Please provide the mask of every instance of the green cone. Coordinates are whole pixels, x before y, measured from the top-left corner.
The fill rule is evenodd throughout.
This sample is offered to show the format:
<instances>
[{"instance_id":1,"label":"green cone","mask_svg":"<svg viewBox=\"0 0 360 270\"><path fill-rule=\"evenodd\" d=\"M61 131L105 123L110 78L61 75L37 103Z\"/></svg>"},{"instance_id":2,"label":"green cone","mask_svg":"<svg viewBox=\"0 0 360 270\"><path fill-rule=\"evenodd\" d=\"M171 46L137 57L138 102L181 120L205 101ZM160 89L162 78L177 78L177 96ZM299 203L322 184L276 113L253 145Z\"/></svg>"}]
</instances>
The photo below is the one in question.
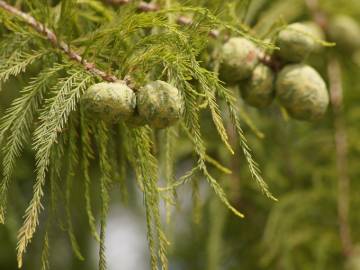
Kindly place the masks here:
<instances>
[{"instance_id":1,"label":"green cone","mask_svg":"<svg viewBox=\"0 0 360 270\"><path fill-rule=\"evenodd\" d=\"M231 84L246 79L250 77L253 70L258 62L258 56L257 58L258 51L255 45L250 41L244 38L235 37L230 39L223 45L222 50L222 62L220 68L220 73L219 75L220 79L227 83Z\"/></svg>"},{"instance_id":2,"label":"green cone","mask_svg":"<svg viewBox=\"0 0 360 270\"><path fill-rule=\"evenodd\" d=\"M104 82L93 85L86 91L82 97L82 102L84 105L86 110L92 113L96 116L108 122L117 122L120 118L124 120L128 119L134 112L136 104L136 97L134 92L125 83L119 82L110 83L108 82Z\"/></svg>"},{"instance_id":3,"label":"green cone","mask_svg":"<svg viewBox=\"0 0 360 270\"><path fill-rule=\"evenodd\" d=\"M254 70L251 77L242 85L241 90L242 96L246 103L250 105L255 107L262 108L269 106L272 102L275 96L274 89L274 74L272 70L268 67L263 64L258 64Z\"/></svg>"},{"instance_id":4,"label":"green cone","mask_svg":"<svg viewBox=\"0 0 360 270\"><path fill-rule=\"evenodd\" d=\"M181 94L179 90L173 86L163 81L157 80L158 81L151 82L138 90L137 97L137 110L140 118L146 120L152 127L159 128L165 128L170 126L177 122L181 118L183 110L183 102Z\"/></svg>"},{"instance_id":5,"label":"green cone","mask_svg":"<svg viewBox=\"0 0 360 270\"><path fill-rule=\"evenodd\" d=\"M291 116L296 119L310 121L317 120L325 114L329 103L329 98L325 82L315 69L307 65L301 64L293 64L285 67L278 75L276 83L276 93L280 102L286 109Z\"/></svg>"},{"instance_id":6,"label":"green cone","mask_svg":"<svg viewBox=\"0 0 360 270\"><path fill-rule=\"evenodd\" d=\"M277 53L283 60L290 62L302 62L310 53L316 49L316 40L314 36L313 29L306 25L301 23L295 23L289 25L284 29L279 32L276 44L280 49Z\"/></svg>"}]
</instances>

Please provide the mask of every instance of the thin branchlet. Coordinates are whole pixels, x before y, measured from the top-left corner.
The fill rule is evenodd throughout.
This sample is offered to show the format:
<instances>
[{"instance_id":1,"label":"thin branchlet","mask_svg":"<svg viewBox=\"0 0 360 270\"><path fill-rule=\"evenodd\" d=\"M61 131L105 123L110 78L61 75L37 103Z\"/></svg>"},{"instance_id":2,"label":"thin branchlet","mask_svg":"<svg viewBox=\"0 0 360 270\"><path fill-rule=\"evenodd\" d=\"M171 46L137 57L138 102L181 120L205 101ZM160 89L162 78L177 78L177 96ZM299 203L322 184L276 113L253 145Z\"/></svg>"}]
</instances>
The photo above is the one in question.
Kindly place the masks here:
<instances>
[{"instance_id":1,"label":"thin branchlet","mask_svg":"<svg viewBox=\"0 0 360 270\"><path fill-rule=\"evenodd\" d=\"M101 211L100 224L100 237L99 260L99 270L106 270L105 240L106 227L107 223L107 216L109 209L110 196L109 194L112 181L111 176L111 163L109 159L108 151L109 135L109 131L105 123L102 121L95 126L96 139L99 147L99 165L101 173L100 182Z\"/></svg>"},{"instance_id":2,"label":"thin branchlet","mask_svg":"<svg viewBox=\"0 0 360 270\"><path fill-rule=\"evenodd\" d=\"M84 190L85 206L91 233L96 240L100 243L100 238L98 233L96 229L96 220L93 213L91 201L91 188L90 165L90 159L94 159L94 155L91 144L90 129L89 121L86 118L85 110L82 105L80 108L80 124L81 136L80 134L81 140L81 168L83 175L84 186Z\"/></svg>"}]
</instances>

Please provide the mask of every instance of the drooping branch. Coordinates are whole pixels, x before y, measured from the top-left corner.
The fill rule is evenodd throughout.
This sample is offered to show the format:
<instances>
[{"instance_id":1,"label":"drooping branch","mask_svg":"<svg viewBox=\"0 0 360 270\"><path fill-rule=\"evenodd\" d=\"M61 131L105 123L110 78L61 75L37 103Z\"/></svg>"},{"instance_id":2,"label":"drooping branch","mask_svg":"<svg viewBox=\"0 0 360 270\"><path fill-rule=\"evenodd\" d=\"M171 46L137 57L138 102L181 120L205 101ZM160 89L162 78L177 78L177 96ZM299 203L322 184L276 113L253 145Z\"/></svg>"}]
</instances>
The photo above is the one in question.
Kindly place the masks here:
<instances>
[{"instance_id":1,"label":"drooping branch","mask_svg":"<svg viewBox=\"0 0 360 270\"><path fill-rule=\"evenodd\" d=\"M94 63L89 62L86 60L66 43L58 39L55 33L43 24L39 22L32 16L10 5L4 1L0 0L0 8L10 13L19 18L20 18L30 26L36 31L42 35L56 48L60 50L68 56L72 60L78 63L84 67L88 71L96 76L100 77L104 80L110 82L119 81L119 79L115 76L102 70L98 69Z\"/></svg>"}]
</instances>

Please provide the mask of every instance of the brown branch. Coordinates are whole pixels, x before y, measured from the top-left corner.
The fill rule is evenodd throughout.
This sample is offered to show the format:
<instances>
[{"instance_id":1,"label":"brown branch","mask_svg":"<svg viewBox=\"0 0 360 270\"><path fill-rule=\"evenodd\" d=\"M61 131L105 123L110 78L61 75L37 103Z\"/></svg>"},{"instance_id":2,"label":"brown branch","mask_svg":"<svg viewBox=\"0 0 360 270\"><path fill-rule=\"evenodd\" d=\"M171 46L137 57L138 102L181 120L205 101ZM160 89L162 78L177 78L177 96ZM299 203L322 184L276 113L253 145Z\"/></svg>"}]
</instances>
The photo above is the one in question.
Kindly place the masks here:
<instances>
[{"instance_id":1,"label":"brown branch","mask_svg":"<svg viewBox=\"0 0 360 270\"><path fill-rule=\"evenodd\" d=\"M106 3L116 6L117 5L122 5L127 4L131 2L131 0L105 0Z\"/></svg>"},{"instance_id":2,"label":"brown branch","mask_svg":"<svg viewBox=\"0 0 360 270\"><path fill-rule=\"evenodd\" d=\"M81 57L77 52L70 48L70 46L64 42L58 39L55 33L43 24L39 22L32 16L8 4L4 1L0 0L0 8L14 15L15 16L20 18L35 30L42 35L56 48L60 50L66 54L70 59L82 65L84 69L88 71L94 75L100 77L104 80L109 82L120 81L117 77L111 74L101 70L96 67L94 63L89 62Z\"/></svg>"},{"instance_id":3,"label":"brown branch","mask_svg":"<svg viewBox=\"0 0 360 270\"><path fill-rule=\"evenodd\" d=\"M137 9L139 10L137 11L146 12L152 12L157 11L161 8L159 6L153 3L148 3L143 1L141 2L140 2Z\"/></svg>"},{"instance_id":4,"label":"brown branch","mask_svg":"<svg viewBox=\"0 0 360 270\"><path fill-rule=\"evenodd\" d=\"M161 8L156 4L152 3L148 3L144 1L140 1L138 4L137 9L138 11L143 12L152 12L157 11ZM118 6L128 4L132 2L131 0L103 0L107 3L114 6Z\"/></svg>"}]
</instances>

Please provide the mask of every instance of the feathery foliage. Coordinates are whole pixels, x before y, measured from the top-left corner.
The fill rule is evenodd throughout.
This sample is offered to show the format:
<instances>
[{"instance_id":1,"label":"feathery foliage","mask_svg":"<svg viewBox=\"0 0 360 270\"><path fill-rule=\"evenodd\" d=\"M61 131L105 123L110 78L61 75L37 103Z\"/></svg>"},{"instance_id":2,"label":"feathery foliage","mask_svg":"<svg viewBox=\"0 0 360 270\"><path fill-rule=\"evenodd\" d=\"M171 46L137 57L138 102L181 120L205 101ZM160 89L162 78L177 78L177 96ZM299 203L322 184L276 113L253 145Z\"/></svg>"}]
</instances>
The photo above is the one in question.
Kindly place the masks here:
<instances>
[{"instance_id":1,"label":"feathery foliage","mask_svg":"<svg viewBox=\"0 0 360 270\"><path fill-rule=\"evenodd\" d=\"M39 216L42 207L41 202L43 195L43 189L50 160L51 149L57 138L58 134L64 128L71 111L75 110L76 104L82 92L86 89L87 85L91 80L91 76L81 71L69 70L69 77L62 78L52 89L54 95L45 101L44 108L39 117L41 123L34 132L34 148L36 152L36 178L34 186L34 192L33 197L25 214L23 226L20 228L18 236L18 255L19 267L22 267L22 257L29 242L30 242L38 224Z\"/></svg>"},{"instance_id":2,"label":"feathery foliage","mask_svg":"<svg viewBox=\"0 0 360 270\"><path fill-rule=\"evenodd\" d=\"M96 229L96 223L94 215L92 210L91 199L91 184L90 171L89 173L90 167L90 160L94 158L94 154L92 149L91 142L90 132L91 127L86 119L84 111L83 106L80 106L81 120L80 119L81 139L81 169L83 173L84 185L84 194L86 209L86 211L91 233L97 241L101 241Z\"/></svg>"},{"instance_id":3,"label":"feathery foliage","mask_svg":"<svg viewBox=\"0 0 360 270\"><path fill-rule=\"evenodd\" d=\"M69 128L70 130L68 136L68 148L67 153L68 157L67 160L68 164L67 169L66 185L65 196L65 202L66 220L67 222L66 227L72 248L76 256L80 260L85 260L80 250L78 242L77 242L73 227L72 218L71 207L72 209L71 200L71 195L73 191L73 181L76 175L76 169L79 164L79 157L78 148L76 144L77 137L76 128L76 123L74 123L74 120L70 119Z\"/></svg>"},{"instance_id":4,"label":"feathery foliage","mask_svg":"<svg viewBox=\"0 0 360 270\"><path fill-rule=\"evenodd\" d=\"M111 164L108 153L109 131L106 127L105 122L99 122L95 127L95 133L96 139L98 143L99 149L99 159L101 175L100 184L101 209L100 220L100 241L99 258L100 256L99 265L99 270L106 270L105 242L106 222L107 214L109 210L109 205L110 197L109 195L110 185L112 181L111 176Z\"/></svg>"},{"instance_id":5,"label":"feathery foliage","mask_svg":"<svg viewBox=\"0 0 360 270\"><path fill-rule=\"evenodd\" d=\"M28 86L23 89L19 98L15 99L11 107L6 112L1 122L0 131L1 129L0 138L2 138L9 130L10 133L3 148L4 155L3 160L3 177L0 190L0 203L1 215L0 220L4 221L4 217L6 210L6 195L8 187L16 161L20 154L24 144L29 138L31 131L30 123L32 123L35 117L34 113L37 112L43 99L44 94L51 82L52 76L56 75L61 70L67 66L57 65L56 66L45 70L30 82Z\"/></svg>"},{"instance_id":6,"label":"feathery foliage","mask_svg":"<svg viewBox=\"0 0 360 270\"><path fill-rule=\"evenodd\" d=\"M24 72L28 66L45 55L46 55L46 52L33 52L35 51L27 52L18 51L13 54L5 61L1 63L0 76L0 81L4 82L8 80L10 76L16 76L22 72Z\"/></svg>"}]
</instances>

